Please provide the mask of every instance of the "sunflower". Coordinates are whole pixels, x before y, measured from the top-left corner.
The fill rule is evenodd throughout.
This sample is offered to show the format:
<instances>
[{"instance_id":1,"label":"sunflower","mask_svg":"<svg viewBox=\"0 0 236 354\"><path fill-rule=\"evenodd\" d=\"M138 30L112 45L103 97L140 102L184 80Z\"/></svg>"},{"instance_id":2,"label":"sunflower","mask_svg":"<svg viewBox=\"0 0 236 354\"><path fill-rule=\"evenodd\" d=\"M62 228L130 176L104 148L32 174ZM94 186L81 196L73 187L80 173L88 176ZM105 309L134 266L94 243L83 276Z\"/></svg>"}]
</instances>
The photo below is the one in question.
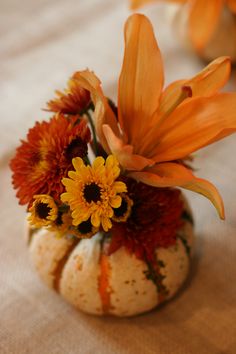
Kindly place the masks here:
<instances>
[{"instance_id":1,"label":"sunflower","mask_svg":"<svg viewBox=\"0 0 236 354\"><path fill-rule=\"evenodd\" d=\"M81 114L85 110L86 110L91 102L90 96L90 92L82 87L80 85L77 81L75 77L76 73L68 80L68 86L63 92L59 91L56 91L57 98L51 100L47 103L48 109L46 110L53 112L57 112L65 114L72 115Z\"/></svg>"},{"instance_id":2,"label":"sunflower","mask_svg":"<svg viewBox=\"0 0 236 354\"><path fill-rule=\"evenodd\" d=\"M236 0L164 0L164 1L182 4L186 4L188 7L189 16L188 21L189 36L196 50L200 51L205 48L205 47L212 37L217 28L220 21L220 17L225 9L226 8L234 14L236 14ZM142 6L149 3L155 2L159 2L162 0L130 0L131 9L135 10Z\"/></svg>"},{"instance_id":3,"label":"sunflower","mask_svg":"<svg viewBox=\"0 0 236 354\"><path fill-rule=\"evenodd\" d=\"M37 228L38 228L51 225L57 218L58 212L58 208L53 198L47 195L43 194L39 195L35 195L34 197L34 201L32 205L29 210L30 214L28 218L29 223Z\"/></svg>"},{"instance_id":4,"label":"sunflower","mask_svg":"<svg viewBox=\"0 0 236 354\"><path fill-rule=\"evenodd\" d=\"M44 121L40 123L38 121L33 128L29 130L26 140L23 140L10 164L13 174L12 180L14 188L18 190L17 195L20 204L28 204L29 208L32 203L34 194L47 194L52 196L55 200L60 201L60 194L65 190L61 183L61 179L66 176L68 171L72 168L72 158L78 156L84 159L87 155L87 144L90 140L90 131L85 120L81 119L78 123L78 116L71 117L70 120L61 114L57 114L48 122Z\"/></svg>"},{"instance_id":5,"label":"sunflower","mask_svg":"<svg viewBox=\"0 0 236 354\"><path fill-rule=\"evenodd\" d=\"M172 83L163 90L164 78L162 57L156 41L151 23L144 15L134 14L127 21L125 27L125 50L123 64L119 80L118 91L118 120L109 106L101 87L99 79L91 72L87 70L77 73L77 78L91 93L95 108L94 114L96 131L101 144L108 154L114 154L128 177L155 187L171 187L178 186L201 194L210 199L216 208L221 218L224 218L224 207L222 199L214 185L208 181L197 177L185 162L192 153L229 135L236 131L236 93L229 92L220 94L219 90L228 82L231 68L229 57L222 57L215 60L196 76L190 79L179 80Z\"/></svg>"},{"instance_id":6,"label":"sunflower","mask_svg":"<svg viewBox=\"0 0 236 354\"><path fill-rule=\"evenodd\" d=\"M68 203L72 211L73 225L77 226L91 218L91 224L96 228L102 225L105 232L112 227L111 219L114 213L113 208L119 208L122 201L120 194L126 192L126 186L124 182L116 181L120 174L120 170L118 162L114 156L111 155L107 157L106 161L101 157L97 157L91 166L86 166L81 158L75 158L72 160L75 171L68 172L69 178L63 178L62 182L66 188L66 192L62 194L61 199L64 203Z\"/></svg>"}]
</instances>

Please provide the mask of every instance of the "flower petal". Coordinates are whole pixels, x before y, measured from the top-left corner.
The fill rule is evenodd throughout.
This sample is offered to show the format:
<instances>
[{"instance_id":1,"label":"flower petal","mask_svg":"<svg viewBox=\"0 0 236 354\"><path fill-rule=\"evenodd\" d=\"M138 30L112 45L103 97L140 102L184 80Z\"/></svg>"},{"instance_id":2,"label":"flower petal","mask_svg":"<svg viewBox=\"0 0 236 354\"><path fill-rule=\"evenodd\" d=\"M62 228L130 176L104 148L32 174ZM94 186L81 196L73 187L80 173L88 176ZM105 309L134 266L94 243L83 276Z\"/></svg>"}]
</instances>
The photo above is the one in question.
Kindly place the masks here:
<instances>
[{"instance_id":1,"label":"flower petal","mask_svg":"<svg viewBox=\"0 0 236 354\"><path fill-rule=\"evenodd\" d=\"M187 156L193 152L222 138L236 131L236 93L224 93L209 97L198 97L187 100L183 103L170 115L164 120L162 125L159 129L159 136L152 141L158 139L158 143L149 157L158 162L171 161L181 159Z\"/></svg>"},{"instance_id":2,"label":"flower petal","mask_svg":"<svg viewBox=\"0 0 236 354\"><path fill-rule=\"evenodd\" d=\"M130 6L132 10L135 10L147 4L155 2L158 2L158 0L130 0ZM167 0L170 2L178 3L182 4L188 1L189 0Z\"/></svg>"},{"instance_id":3,"label":"flower petal","mask_svg":"<svg viewBox=\"0 0 236 354\"><path fill-rule=\"evenodd\" d=\"M122 200L121 196L117 195L115 197L111 198L110 197L109 204L110 204L112 208L119 208L121 205Z\"/></svg>"},{"instance_id":4,"label":"flower petal","mask_svg":"<svg viewBox=\"0 0 236 354\"><path fill-rule=\"evenodd\" d=\"M166 115L174 110L180 102L180 97L183 100L189 96L195 97L196 96L206 96L216 94L227 82L230 76L231 68L231 62L229 57L220 57L213 61L207 66L199 73L191 79L179 80L172 83L168 86L166 88L162 94L159 109L159 113L161 116ZM184 98L183 90L188 88L187 87L191 89L191 94L187 95L187 91Z\"/></svg>"},{"instance_id":5,"label":"flower petal","mask_svg":"<svg viewBox=\"0 0 236 354\"><path fill-rule=\"evenodd\" d=\"M115 181L113 185L114 190L115 188L116 193L122 193L127 192L127 188L125 183L120 181Z\"/></svg>"},{"instance_id":6,"label":"flower petal","mask_svg":"<svg viewBox=\"0 0 236 354\"><path fill-rule=\"evenodd\" d=\"M224 220L224 207L222 199L219 193L213 184L206 180L195 177L190 170L183 166L179 164L175 163L163 163L147 169L145 172L131 172L128 176L133 178L139 181L155 187L172 187L176 186L181 187L185 189L193 191L203 195L209 199L213 204L217 210L220 217Z\"/></svg>"},{"instance_id":7,"label":"flower petal","mask_svg":"<svg viewBox=\"0 0 236 354\"><path fill-rule=\"evenodd\" d=\"M194 0L190 3L189 26L189 30L191 39L195 48L200 51L205 47L213 34L217 26L223 6L223 0L205 1L207 0Z\"/></svg>"},{"instance_id":8,"label":"flower petal","mask_svg":"<svg viewBox=\"0 0 236 354\"><path fill-rule=\"evenodd\" d=\"M134 14L127 20L125 28L125 51L122 69L119 81L118 104L119 121L122 129L128 139L129 144L133 145L135 149L140 143L139 137L142 137L149 128L148 120L157 108L164 81L162 60L160 51L156 41L151 23L144 15Z\"/></svg>"},{"instance_id":9,"label":"flower petal","mask_svg":"<svg viewBox=\"0 0 236 354\"><path fill-rule=\"evenodd\" d=\"M223 56L225 57L220 57L211 62L209 65L204 68L201 72L191 79L187 80L184 85L191 88L193 97L198 96L205 96L212 95L218 92L221 88L225 86L230 77L231 69L231 61L229 57Z\"/></svg>"},{"instance_id":10,"label":"flower petal","mask_svg":"<svg viewBox=\"0 0 236 354\"><path fill-rule=\"evenodd\" d=\"M103 165L104 167L105 159L101 156L99 156L94 159L96 160L94 160L92 165L95 170L99 170Z\"/></svg>"},{"instance_id":11,"label":"flower petal","mask_svg":"<svg viewBox=\"0 0 236 354\"><path fill-rule=\"evenodd\" d=\"M236 4L235 0L227 0L227 3L230 9L233 13L236 13Z\"/></svg>"},{"instance_id":12,"label":"flower petal","mask_svg":"<svg viewBox=\"0 0 236 354\"><path fill-rule=\"evenodd\" d=\"M104 135L106 138L109 148L111 151L116 157L123 168L129 170L141 170L147 166L155 164L153 160L152 160L136 154L133 154L133 147L130 145L125 145L123 141L116 136L112 130L108 125L103 125L103 129Z\"/></svg>"},{"instance_id":13,"label":"flower petal","mask_svg":"<svg viewBox=\"0 0 236 354\"><path fill-rule=\"evenodd\" d=\"M101 218L102 226L105 232L107 232L112 226L112 224L109 218L105 217L103 217Z\"/></svg>"},{"instance_id":14,"label":"flower petal","mask_svg":"<svg viewBox=\"0 0 236 354\"><path fill-rule=\"evenodd\" d=\"M150 156L150 153L153 149L153 142L159 134L160 130L159 128L164 119L170 114L185 100L190 97L203 96L201 97L212 95L217 93L219 89L225 85L229 78L231 69L231 60L227 57L221 57L212 62L198 74L193 78L186 80L179 80L172 83L166 88L162 94L159 108L152 118L152 127L146 135L145 133L145 140L139 150L139 154L146 156Z\"/></svg>"},{"instance_id":15,"label":"flower petal","mask_svg":"<svg viewBox=\"0 0 236 354\"><path fill-rule=\"evenodd\" d=\"M95 118L95 124L96 132L103 147L109 154L109 149L103 134L102 127L103 124L109 124L115 133L119 136L119 127L118 129L116 118L109 105L106 98L103 93L100 80L96 76L94 73L88 70L77 72L74 76L80 85L91 93L91 98L94 104L95 108L94 116Z\"/></svg>"},{"instance_id":16,"label":"flower petal","mask_svg":"<svg viewBox=\"0 0 236 354\"><path fill-rule=\"evenodd\" d=\"M98 212L94 212L93 214L92 212L91 219L91 224L96 227L99 227L100 225L101 220L99 215Z\"/></svg>"}]
</instances>

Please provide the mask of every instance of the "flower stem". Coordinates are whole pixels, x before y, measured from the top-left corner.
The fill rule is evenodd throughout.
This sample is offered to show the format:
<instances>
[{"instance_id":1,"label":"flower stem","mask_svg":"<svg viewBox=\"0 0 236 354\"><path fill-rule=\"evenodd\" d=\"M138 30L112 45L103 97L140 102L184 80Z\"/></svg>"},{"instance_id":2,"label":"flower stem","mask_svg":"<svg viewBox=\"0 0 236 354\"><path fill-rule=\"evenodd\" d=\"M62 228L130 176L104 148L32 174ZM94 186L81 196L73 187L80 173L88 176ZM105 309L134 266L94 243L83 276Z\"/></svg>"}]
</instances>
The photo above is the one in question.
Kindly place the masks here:
<instances>
[{"instance_id":1,"label":"flower stem","mask_svg":"<svg viewBox=\"0 0 236 354\"><path fill-rule=\"evenodd\" d=\"M91 166L91 163L89 158L88 155L83 158L85 159L83 159L86 164Z\"/></svg>"},{"instance_id":2,"label":"flower stem","mask_svg":"<svg viewBox=\"0 0 236 354\"><path fill-rule=\"evenodd\" d=\"M93 137L94 151L96 156L98 156L98 145L96 133L95 128L92 117L89 111L86 111L86 114L91 127Z\"/></svg>"}]
</instances>

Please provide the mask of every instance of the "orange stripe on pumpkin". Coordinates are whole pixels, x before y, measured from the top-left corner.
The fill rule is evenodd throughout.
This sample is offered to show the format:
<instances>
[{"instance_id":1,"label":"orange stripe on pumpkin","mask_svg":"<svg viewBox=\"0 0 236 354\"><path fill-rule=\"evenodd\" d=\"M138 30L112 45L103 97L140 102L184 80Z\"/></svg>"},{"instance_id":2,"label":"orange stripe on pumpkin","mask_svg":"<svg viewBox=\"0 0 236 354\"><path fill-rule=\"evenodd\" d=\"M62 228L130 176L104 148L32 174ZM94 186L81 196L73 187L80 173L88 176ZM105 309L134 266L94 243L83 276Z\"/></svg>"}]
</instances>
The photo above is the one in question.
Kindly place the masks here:
<instances>
[{"instance_id":1,"label":"orange stripe on pumpkin","mask_svg":"<svg viewBox=\"0 0 236 354\"><path fill-rule=\"evenodd\" d=\"M100 296L104 313L108 315L110 308L111 310L111 301L110 297L111 293L111 289L109 284L109 280L111 272L111 268L109 262L109 258L106 254L101 254L100 261L100 265L101 273L98 280L98 289Z\"/></svg>"}]
</instances>

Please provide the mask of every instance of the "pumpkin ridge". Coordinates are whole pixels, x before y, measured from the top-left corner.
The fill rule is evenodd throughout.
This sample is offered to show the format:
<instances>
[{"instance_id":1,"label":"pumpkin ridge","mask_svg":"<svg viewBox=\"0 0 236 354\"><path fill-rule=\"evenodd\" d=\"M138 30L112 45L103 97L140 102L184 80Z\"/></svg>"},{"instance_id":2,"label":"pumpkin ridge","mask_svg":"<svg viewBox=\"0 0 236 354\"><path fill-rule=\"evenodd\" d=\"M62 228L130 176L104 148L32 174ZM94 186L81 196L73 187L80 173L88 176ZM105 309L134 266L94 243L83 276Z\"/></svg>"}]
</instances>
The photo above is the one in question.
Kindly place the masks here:
<instances>
[{"instance_id":1,"label":"pumpkin ridge","mask_svg":"<svg viewBox=\"0 0 236 354\"><path fill-rule=\"evenodd\" d=\"M27 246L30 246L32 240L34 235L36 234L39 229L37 228L30 228L32 227L28 228L28 231L26 237Z\"/></svg>"},{"instance_id":2,"label":"pumpkin ridge","mask_svg":"<svg viewBox=\"0 0 236 354\"><path fill-rule=\"evenodd\" d=\"M77 245L80 241L79 239L74 239L73 242L68 248L66 252L62 258L57 262L57 266L55 270L52 275L53 275L54 279L53 284L53 289L58 292L60 292L60 282L62 273L65 266L71 254Z\"/></svg>"}]
</instances>

